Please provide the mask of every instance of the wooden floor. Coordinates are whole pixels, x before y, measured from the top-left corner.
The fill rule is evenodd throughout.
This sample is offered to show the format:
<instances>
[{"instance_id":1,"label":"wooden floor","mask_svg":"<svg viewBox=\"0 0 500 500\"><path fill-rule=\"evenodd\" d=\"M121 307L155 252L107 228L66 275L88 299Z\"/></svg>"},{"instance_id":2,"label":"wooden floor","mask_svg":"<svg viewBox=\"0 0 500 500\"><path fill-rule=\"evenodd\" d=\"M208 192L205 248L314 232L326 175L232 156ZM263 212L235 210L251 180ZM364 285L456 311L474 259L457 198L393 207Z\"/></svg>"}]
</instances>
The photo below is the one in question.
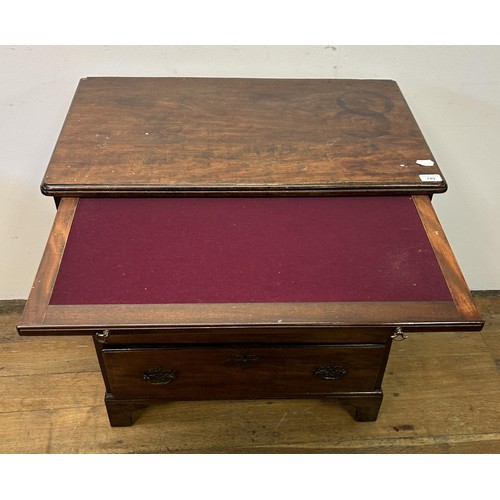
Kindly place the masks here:
<instances>
[{"instance_id":1,"label":"wooden floor","mask_svg":"<svg viewBox=\"0 0 500 500\"><path fill-rule=\"evenodd\" d=\"M24 454L91 453L444 453L500 453L500 292L475 293L475 299L486 321L485 329L480 333L437 333L411 334L406 341L394 343L383 385L385 395L378 421L357 424L338 403L309 400L289 401L183 402L154 406L143 411L133 427L110 428L103 402L104 388L91 339L84 337L18 337L15 327L24 305L22 301L0 301L0 452Z\"/></svg>"}]
</instances>

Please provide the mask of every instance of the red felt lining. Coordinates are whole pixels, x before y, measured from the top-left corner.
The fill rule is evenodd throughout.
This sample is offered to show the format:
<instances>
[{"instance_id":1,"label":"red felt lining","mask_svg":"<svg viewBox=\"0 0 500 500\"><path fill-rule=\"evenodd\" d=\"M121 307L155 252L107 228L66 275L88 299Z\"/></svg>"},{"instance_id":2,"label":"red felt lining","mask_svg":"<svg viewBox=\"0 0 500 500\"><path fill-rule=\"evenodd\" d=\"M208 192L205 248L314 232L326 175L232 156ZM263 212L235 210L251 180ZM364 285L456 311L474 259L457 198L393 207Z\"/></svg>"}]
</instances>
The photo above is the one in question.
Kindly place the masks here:
<instances>
[{"instance_id":1,"label":"red felt lining","mask_svg":"<svg viewBox=\"0 0 500 500\"><path fill-rule=\"evenodd\" d=\"M411 197L283 197L270 198L83 198L79 202L51 299L50 304L119 304L378 301L417 301L452 300L451 296Z\"/></svg>"}]
</instances>

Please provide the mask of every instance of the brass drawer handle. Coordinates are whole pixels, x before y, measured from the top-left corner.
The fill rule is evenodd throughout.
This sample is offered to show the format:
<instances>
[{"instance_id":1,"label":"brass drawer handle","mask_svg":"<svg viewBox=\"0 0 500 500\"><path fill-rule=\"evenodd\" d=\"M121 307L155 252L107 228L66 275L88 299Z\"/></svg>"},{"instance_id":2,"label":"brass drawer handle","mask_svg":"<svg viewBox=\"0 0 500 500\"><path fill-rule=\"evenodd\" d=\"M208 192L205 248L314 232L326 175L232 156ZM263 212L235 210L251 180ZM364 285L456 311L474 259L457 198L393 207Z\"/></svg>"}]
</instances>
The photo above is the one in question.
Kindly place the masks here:
<instances>
[{"instance_id":1,"label":"brass drawer handle","mask_svg":"<svg viewBox=\"0 0 500 500\"><path fill-rule=\"evenodd\" d=\"M336 380L342 378L347 375L348 371L345 367L338 365L332 364L316 367L312 370L313 374L322 378L326 380Z\"/></svg>"},{"instance_id":2,"label":"brass drawer handle","mask_svg":"<svg viewBox=\"0 0 500 500\"><path fill-rule=\"evenodd\" d=\"M167 384L176 380L178 375L173 371L160 367L158 367L153 369L144 371L142 375L144 381L148 382L154 385L162 385Z\"/></svg>"}]
</instances>

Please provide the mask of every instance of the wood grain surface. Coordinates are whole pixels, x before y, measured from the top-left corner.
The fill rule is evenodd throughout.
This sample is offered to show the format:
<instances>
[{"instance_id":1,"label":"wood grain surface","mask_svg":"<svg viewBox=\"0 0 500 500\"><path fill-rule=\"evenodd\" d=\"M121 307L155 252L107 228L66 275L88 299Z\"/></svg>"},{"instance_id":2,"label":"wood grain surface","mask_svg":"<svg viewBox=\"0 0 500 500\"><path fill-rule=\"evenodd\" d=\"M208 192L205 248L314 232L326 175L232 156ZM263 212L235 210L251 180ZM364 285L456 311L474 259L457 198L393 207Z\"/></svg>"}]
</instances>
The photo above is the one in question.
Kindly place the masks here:
<instances>
[{"instance_id":1,"label":"wood grain surface","mask_svg":"<svg viewBox=\"0 0 500 500\"><path fill-rule=\"evenodd\" d=\"M384 192L434 193L446 191L446 182L397 84L389 80L205 78L115 78L102 77L81 79L42 184L42 192L55 196L86 196L94 194L186 195L249 194L314 194ZM440 174L441 180L423 183L420 174Z\"/></svg>"}]
</instances>

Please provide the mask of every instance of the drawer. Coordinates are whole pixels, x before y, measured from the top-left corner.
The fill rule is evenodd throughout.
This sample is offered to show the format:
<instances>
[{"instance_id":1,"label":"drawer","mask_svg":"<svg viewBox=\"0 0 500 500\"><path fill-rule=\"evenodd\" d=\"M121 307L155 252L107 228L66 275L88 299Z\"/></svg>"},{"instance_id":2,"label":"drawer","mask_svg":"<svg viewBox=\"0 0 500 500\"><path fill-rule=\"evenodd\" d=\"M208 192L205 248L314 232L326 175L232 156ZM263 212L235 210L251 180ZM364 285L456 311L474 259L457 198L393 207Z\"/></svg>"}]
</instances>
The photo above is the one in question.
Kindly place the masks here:
<instances>
[{"instance_id":1,"label":"drawer","mask_svg":"<svg viewBox=\"0 0 500 500\"><path fill-rule=\"evenodd\" d=\"M109 329L111 339L120 332L163 333L178 337L174 342L211 344L220 343L312 343L379 342L383 339L318 337L319 329L386 328L390 331L398 328L444 330L480 330L483 324L428 197L376 197L228 198L104 198L63 199L18 330L22 334L93 334ZM256 329L258 338L245 336ZM139 340L148 345L152 340Z\"/></svg>"},{"instance_id":2,"label":"drawer","mask_svg":"<svg viewBox=\"0 0 500 500\"><path fill-rule=\"evenodd\" d=\"M385 365L385 346L381 344L359 346L288 346L254 347L141 348L103 349L103 360L111 391L116 398L143 398L179 400L308 397L321 396L348 391L368 391L376 388L378 378Z\"/></svg>"}]
</instances>

